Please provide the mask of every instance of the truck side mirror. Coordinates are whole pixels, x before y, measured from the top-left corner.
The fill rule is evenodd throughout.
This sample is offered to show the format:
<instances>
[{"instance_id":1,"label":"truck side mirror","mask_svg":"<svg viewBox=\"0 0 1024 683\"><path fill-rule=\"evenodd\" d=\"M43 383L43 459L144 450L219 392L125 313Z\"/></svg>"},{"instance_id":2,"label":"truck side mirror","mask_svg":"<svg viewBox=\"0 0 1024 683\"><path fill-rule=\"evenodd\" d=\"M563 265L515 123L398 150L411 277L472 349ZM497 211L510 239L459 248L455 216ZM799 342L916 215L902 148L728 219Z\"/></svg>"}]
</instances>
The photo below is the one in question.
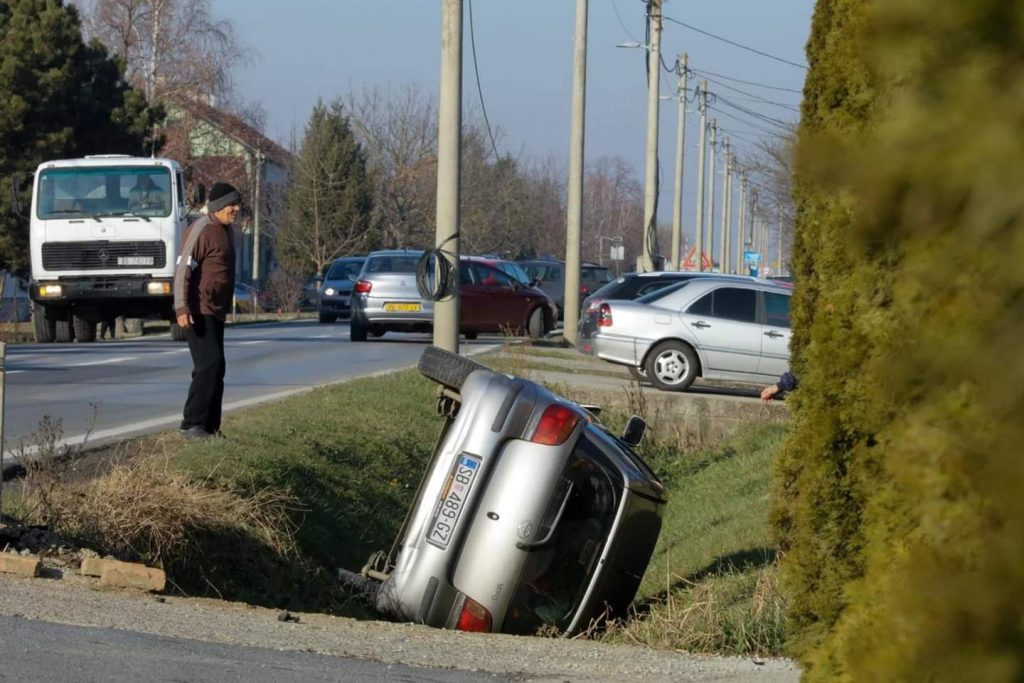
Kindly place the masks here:
<instances>
[{"instance_id":1,"label":"truck side mirror","mask_svg":"<svg viewBox=\"0 0 1024 683\"><path fill-rule=\"evenodd\" d=\"M206 200L206 187L201 183L196 183L191 186L190 201L191 206L197 208L202 206Z\"/></svg>"},{"instance_id":2,"label":"truck side mirror","mask_svg":"<svg viewBox=\"0 0 1024 683\"><path fill-rule=\"evenodd\" d=\"M629 419L622 433L621 440L631 446L637 446L641 441L645 433L647 425L645 420L639 416L633 414Z\"/></svg>"},{"instance_id":3,"label":"truck side mirror","mask_svg":"<svg viewBox=\"0 0 1024 683\"><path fill-rule=\"evenodd\" d=\"M25 174L21 173L14 173L11 178L11 204L12 212L17 216L23 219L28 219L25 215L25 208L19 195L19 187L23 182Z\"/></svg>"}]
</instances>

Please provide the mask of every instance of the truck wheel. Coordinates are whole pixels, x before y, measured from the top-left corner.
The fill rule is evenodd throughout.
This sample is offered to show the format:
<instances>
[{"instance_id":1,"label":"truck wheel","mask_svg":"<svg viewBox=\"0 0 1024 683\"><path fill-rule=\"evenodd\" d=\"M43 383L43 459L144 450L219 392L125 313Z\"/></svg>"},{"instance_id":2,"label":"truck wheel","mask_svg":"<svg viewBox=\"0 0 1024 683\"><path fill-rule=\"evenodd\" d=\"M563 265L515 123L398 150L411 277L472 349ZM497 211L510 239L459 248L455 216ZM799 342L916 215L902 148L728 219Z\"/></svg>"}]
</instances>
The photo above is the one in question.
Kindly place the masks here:
<instances>
[{"instance_id":1,"label":"truck wheel","mask_svg":"<svg viewBox=\"0 0 1024 683\"><path fill-rule=\"evenodd\" d=\"M73 315L72 320L74 335L78 342L85 343L94 342L96 338L97 325L77 315Z\"/></svg>"},{"instance_id":2,"label":"truck wheel","mask_svg":"<svg viewBox=\"0 0 1024 683\"><path fill-rule=\"evenodd\" d=\"M55 321L55 341L58 343L69 343L73 342L75 338L74 333L74 328L71 320L58 320Z\"/></svg>"},{"instance_id":3,"label":"truck wheel","mask_svg":"<svg viewBox=\"0 0 1024 683\"><path fill-rule=\"evenodd\" d=\"M48 317L46 309L42 306L34 303L32 311L32 320L33 324L34 338L37 343L53 343L56 337L55 320Z\"/></svg>"},{"instance_id":4,"label":"truck wheel","mask_svg":"<svg viewBox=\"0 0 1024 683\"><path fill-rule=\"evenodd\" d=\"M179 342L186 341L186 331L175 321L171 321L170 332L172 340Z\"/></svg>"},{"instance_id":5,"label":"truck wheel","mask_svg":"<svg viewBox=\"0 0 1024 683\"><path fill-rule=\"evenodd\" d=\"M421 355L418 366L420 372L426 377L445 386L455 390L460 390L466 379L473 372L479 370L490 371L487 367L470 359L433 346L428 346Z\"/></svg>"},{"instance_id":6,"label":"truck wheel","mask_svg":"<svg viewBox=\"0 0 1024 683\"><path fill-rule=\"evenodd\" d=\"M362 342L367 340L367 329L360 321L353 317L350 323L350 340L354 342Z\"/></svg>"}]
</instances>

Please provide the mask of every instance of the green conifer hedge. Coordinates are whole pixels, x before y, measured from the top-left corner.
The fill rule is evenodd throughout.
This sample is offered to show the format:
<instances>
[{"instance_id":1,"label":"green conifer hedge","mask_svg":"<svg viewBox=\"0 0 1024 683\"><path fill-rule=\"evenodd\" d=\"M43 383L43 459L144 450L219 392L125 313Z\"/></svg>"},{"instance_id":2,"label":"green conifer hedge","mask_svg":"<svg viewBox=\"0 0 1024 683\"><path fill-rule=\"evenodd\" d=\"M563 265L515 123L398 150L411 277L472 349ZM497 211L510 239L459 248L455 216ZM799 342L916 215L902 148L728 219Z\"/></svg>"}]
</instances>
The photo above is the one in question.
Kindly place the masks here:
<instances>
[{"instance_id":1,"label":"green conifer hedge","mask_svg":"<svg viewBox=\"0 0 1024 683\"><path fill-rule=\"evenodd\" d=\"M789 643L815 680L1021 680L1024 676L1024 354L1019 350L1024 324L1024 0L818 0L808 52L811 68L805 89L797 197L799 208L795 261L794 367L804 384L794 397L793 429L779 459L774 520L783 552L783 584L791 599Z\"/></svg>"}]
</instances>

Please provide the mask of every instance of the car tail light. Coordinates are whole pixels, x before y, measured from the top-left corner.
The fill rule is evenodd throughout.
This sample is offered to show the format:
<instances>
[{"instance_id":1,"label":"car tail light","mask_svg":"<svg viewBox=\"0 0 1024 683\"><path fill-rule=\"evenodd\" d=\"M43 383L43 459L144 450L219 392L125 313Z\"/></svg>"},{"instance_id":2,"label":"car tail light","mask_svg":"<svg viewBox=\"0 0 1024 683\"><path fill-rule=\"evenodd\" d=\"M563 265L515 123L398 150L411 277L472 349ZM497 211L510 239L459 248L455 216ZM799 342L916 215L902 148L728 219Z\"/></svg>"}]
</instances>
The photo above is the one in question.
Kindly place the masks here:
<instances>
[{"instance_id":1,"label":"car tail light","mask_svg":"<svg viewBox=\"0 0 1024 683\"><path fill-rule=\"evenodd\" d=\"M547 408L541 417L531 439L533 443L548 445L559 445L566 441L575 428L581 418L577 412L562 404L553 404Z\"/></svg>"},{"instance_id":2,"label":"car tail light","mask_svg":"<svg viewBox=\"0 0 1024 683\"><path fill-rule=\"evenodd\" d=\"M598 312L598 318L597 323L598 327L611 327L613 324L613 319L610 304L604 303L600 305Z\"/></svg>"},{"instance_id":3,"label":"car tail light","mask_svg":"<svg viewBox=\"0 0 1024 683\"><path fill-rule=\"evenodd\" d=\"M368 281L364 280L359 280L355 285L354 290L356 293L363 294L367 294L371 292L372 287L372 283Z\"/></svg>"},{"instance_id":4,"label":"car tail light","mask_svg":"<svg viewBox=\"0 0 1024 683\"><path fill-rule=\"evenodd\" d=\"M481 605L469 597L466 597L457 624L457 630L463 631L480 632L490 632L492 625L492 618L489 612Z\"/></svg>"}]
</instances>

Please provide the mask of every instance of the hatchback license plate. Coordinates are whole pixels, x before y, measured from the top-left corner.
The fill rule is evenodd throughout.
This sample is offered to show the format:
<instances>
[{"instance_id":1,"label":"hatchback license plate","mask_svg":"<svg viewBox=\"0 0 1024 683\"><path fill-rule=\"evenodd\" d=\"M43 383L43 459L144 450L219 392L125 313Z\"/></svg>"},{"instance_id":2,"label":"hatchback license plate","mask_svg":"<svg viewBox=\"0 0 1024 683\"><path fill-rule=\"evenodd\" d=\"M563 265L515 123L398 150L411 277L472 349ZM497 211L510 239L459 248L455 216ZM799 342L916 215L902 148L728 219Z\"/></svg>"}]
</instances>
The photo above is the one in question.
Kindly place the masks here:
<instances>
[{"instance_id":1,"label":"hatchback license plate","mask_svg":"<svg viewBox=\"0 0 1024 683\"><path fill-rule=\"evenodd\" d=\"M125 266L150 266L154 265L154 258L151 256L122 256L117 259L118 265Z\"/></svg>"},{"instance_id":2,"label":"hatchback license plate","mask_svg":"<svg viewBox=\"0 0 1024 683\"><path fill-rule=\"evenodd\" d=\"M422 307L420 303L384 303L384 310L388 312L420 312Z\"/></svg>"},{"instance_id":3,"label":"hatchback license plate","mask_svg":"<svg viewBox=\"0 0 1024 683\"><path fill-rule=\"evenodd\" d=\"M469 493L478 471L480 462L479 458L464 453L459 456L449 477L443 493L439 500L427 538L428 542L442 549L447 548L467 500Z\"/></svg>"}]
</instances>

